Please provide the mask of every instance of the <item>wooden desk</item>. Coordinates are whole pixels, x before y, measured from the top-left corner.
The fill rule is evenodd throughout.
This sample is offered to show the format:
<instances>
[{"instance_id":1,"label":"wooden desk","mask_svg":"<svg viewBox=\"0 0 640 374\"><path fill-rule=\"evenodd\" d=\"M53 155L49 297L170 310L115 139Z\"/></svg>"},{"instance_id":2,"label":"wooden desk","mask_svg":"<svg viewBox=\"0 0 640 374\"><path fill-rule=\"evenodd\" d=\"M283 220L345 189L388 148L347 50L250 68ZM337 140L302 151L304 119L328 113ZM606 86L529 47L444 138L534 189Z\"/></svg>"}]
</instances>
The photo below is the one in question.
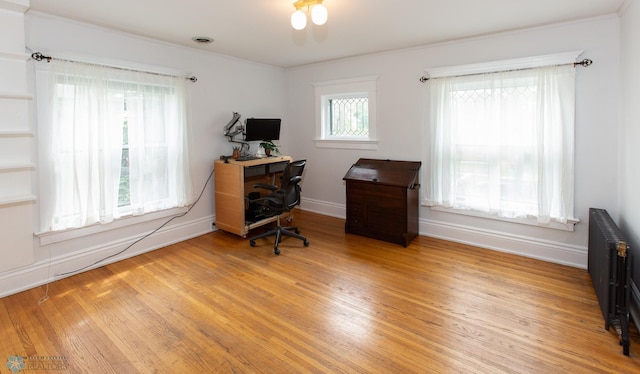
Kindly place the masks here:
<instances>
[{"instance_id":1,"label":"wooden desk","mask_svg":"<svg viewBox=\"0 0 640 374\"><path fill-rule=\"evenodd\" d=\"M220 160L214 161L215 191L215 224L217 228L244 237L253 228L275 221L278 217L272 217L255 222L247 221L246 216L247 202L246 198L250 192L258 192L264 195L266 191L262 189L254 189L253 185L257 183L275 184L277 175L282 173L287 164L292 160L290 156L274 156L254 160L238 161L231 158L226 161Z\"/></svg>"},{"instance_id":2,"label":"wooden desk","mask_svg":"<svg viewBox=\"0 0 640 374\"><path fill-rule=\"evenodd\" d=\"M418 195L420 162L367 159L362 158L350 168L344 178L346 184L347 216L345 226L345 232L365 236L408 246L411 241L418 233L419 196Z\"/></svg>"}]
</instances>

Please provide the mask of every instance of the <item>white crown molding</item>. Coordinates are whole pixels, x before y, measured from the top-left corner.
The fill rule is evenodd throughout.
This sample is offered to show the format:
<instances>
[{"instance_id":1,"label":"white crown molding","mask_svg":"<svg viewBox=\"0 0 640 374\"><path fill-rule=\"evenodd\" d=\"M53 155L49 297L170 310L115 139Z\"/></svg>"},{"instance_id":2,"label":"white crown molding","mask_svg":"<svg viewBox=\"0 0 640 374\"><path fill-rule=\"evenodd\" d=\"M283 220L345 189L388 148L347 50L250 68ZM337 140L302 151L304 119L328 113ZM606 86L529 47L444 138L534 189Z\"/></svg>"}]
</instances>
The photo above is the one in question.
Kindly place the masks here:
<instances>
[{"instance_id":1,"label":"white crown molding","mask_svg":"<svg viewBox=\"0 0 640 374\"><path fill-rule=\"evenodd\" d=\"M632 0L625 0L619 8L617 12L618 15L622 17L625 14L632 2Z\"/></svg>"}]
</instances>

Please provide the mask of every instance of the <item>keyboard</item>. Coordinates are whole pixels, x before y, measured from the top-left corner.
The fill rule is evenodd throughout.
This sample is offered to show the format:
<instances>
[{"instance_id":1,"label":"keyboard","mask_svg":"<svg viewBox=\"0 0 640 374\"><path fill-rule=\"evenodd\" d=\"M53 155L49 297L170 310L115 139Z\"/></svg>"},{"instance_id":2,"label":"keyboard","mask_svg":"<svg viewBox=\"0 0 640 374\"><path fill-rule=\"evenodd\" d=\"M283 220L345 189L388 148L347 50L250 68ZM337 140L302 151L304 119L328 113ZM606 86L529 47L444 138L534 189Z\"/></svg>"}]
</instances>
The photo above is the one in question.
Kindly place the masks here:
<instances>
[{"instance_id":1,"label":"keyboard","mask_svg":"<svg viewBox=\"0 0 640 374\"><path fill-rule=\"evenodd\" d=\"M240 161L247 161L260 159L260 157L252 156L242 156L235 160Z\"/></svg>"}]
</instances>

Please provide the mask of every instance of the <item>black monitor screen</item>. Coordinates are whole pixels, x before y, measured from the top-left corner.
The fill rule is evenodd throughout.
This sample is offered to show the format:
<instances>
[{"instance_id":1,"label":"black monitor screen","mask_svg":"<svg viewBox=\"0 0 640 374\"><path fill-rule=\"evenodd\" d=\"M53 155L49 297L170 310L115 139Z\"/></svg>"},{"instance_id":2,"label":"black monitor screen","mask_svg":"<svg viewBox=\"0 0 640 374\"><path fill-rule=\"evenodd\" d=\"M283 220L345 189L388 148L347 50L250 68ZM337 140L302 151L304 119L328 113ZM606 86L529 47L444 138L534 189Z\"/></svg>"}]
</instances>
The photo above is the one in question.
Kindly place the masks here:
<instances>
[{"instance_id":1,"label":"black monitor screen","mask_svg":"<svg viewBox=\"0 0 640 374\"><path fill-rule=\"evenodd\" d=\"M251 118L247 118L245 125L245 141L279 140L281 119L271 119Z\"/></svg>"}]
</instances>

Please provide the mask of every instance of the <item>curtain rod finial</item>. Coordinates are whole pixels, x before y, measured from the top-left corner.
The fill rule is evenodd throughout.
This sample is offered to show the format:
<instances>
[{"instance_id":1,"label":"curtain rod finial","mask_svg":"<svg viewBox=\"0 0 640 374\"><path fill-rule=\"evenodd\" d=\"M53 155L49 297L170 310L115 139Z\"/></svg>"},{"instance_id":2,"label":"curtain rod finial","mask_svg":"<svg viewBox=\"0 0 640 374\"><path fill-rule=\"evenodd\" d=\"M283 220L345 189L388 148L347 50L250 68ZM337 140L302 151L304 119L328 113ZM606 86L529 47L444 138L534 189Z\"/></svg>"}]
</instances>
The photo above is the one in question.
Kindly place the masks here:
<instances>
[{"instance_id":1,"label":"curtain rod finial","mask_svg":"<svg viewBox=\"0 0 640 374\"><path fill-rule=\"evenodd\" d=\"M49 62L51 61L52 57L43 55L43 54L39 52L35 52L31 54L31 58L32 58L37 61L41 61L45 59Z\"/></svg>"},{"instance_id":2,"label":"curtain rod finial","mask_svg":"<svg viewBox=\"0 0 640 374\"><path fill-rule=\"evenodd\" d=\"M582 65L580 66L586 67L590 66L593 62L592 60L588 59L583 59L582 61L574 63L574 68L577 65Z\"/></svg>"}]
</instances>

